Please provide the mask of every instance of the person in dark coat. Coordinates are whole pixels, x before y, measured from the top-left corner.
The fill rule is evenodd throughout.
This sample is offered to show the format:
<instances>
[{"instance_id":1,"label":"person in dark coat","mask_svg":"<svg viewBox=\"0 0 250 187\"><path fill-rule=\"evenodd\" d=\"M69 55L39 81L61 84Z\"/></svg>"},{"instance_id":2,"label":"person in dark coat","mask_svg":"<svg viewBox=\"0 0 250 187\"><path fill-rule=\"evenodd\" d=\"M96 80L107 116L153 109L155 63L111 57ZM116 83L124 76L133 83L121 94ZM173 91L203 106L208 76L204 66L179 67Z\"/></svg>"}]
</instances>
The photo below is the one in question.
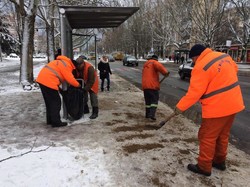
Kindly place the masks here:
<instances>
[{"instance_id":1,"label":"person in dark coat","mask_svg":"<svg viewBox=\"0 0 250 187\"><path fill-rule=\"evenodd\" d=\"M62 55L62 53L61 48L58 48L56 53L54 59L57 59L58 56Z\"/></svg>"},{"instance_id":2,"label":"person in dark coat","mask_svg":"<svg viewBox=\"0 0 250 187\"><path fill-rule=\"evenodd\" d=\"M101 83L101 91L104 91L104 82L106 78L107 82L107 89L109 92L110 88L110 75L112 74L108 60L107 56L103 56L100 60L100 62L98 64L98 69L100 72L99 77L100 75Z\"/></svg>"},{"instance_id":3,"label":"person in dark coat","mask_svg":"<svg viewBox=\"0 0 250 187\"><path fill-rule=\"evenodd\" d=\"M183 64L185 59L184 56L181 56L181 60L180 58L181 62L181 64Z\"/></svg>"}]
</instances>

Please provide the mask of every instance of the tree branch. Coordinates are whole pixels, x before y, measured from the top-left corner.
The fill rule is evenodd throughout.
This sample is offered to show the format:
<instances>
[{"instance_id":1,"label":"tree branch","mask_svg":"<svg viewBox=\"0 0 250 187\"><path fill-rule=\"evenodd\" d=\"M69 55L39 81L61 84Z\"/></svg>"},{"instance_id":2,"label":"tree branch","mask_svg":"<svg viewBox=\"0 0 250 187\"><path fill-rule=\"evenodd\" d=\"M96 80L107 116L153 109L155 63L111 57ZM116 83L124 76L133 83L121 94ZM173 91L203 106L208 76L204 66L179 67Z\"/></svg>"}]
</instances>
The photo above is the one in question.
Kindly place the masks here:
<instances>
[{"instance_id":1,"label":"tree branch","mask_svg":"<svg viewBox=\"0 0 250 187\"><path fill-rule=\"evenodd\" d=\"M51 143L51 145L43 149L37 150L33 150L34 148L35 143L37 139L38 138L36 138L30 150L26 152L22 153L18 155L13 155L6 158L0 160L0 162L3 162L10 159L23 156L30 153L36 153L48 150L48 149L54 145L54 143Z\"/></svg>"}]
</instances>

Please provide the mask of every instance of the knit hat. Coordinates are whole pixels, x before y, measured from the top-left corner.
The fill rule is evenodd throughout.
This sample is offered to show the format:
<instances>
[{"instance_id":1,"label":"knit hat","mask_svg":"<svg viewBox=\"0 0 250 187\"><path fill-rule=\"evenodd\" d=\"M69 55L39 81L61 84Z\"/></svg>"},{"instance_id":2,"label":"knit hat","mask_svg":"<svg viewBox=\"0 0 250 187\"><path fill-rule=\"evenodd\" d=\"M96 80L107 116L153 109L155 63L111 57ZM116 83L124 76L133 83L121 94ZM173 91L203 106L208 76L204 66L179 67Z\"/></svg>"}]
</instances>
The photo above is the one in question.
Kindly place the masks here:
<instances>
[{"instance_id":1,"label":"knit hat","mask_svg":"<svg viewBox=\"0 0 250 187\"><path fill-rule=\"evenodd\" d=\"M206 48L206 47L200 44L195 44L191 49L189 53L189 58L194 58L192 57L199 56Z\"/></svg>"},{"instance_id":2,"label":"knit hat","mask_svg":"<svg viewBox=\"0 0 250 187\"><path fill-rule=\"evenodd\" d=\"M84 61L84 60L81 56L76 59L77 65L79 65L83 63Z\"/></svg>"},{"instance_id":3,"label":"knit hat","mask_svg":"<svg viewBox=\"0 0 250 187\"><path fill-rule=\"evenodd\" d=\"M155 55L152 55L151 59L153 59L158 60L158 56L154 54Z\"/></svg>"}]
</instances>

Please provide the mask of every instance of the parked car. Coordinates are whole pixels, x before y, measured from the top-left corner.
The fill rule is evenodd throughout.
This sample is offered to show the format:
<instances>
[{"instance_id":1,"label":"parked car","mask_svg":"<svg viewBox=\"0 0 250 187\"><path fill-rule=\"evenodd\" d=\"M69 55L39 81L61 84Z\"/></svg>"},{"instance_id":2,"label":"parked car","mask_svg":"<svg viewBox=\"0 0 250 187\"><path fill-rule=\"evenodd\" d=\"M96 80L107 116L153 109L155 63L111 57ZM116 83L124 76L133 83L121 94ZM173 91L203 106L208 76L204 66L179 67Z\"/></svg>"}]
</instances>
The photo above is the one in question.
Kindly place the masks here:
<instances>
[{"instance_id":1,"label":"parked car","mask_svg":"<svg viewBox=\"0 0 250 187\"><path fill-rule=\"evenodd\" d=\"M46 55L41 53L37 54L33 54L33 58L41 59L42 58L46 58Z\"/></svg>"},{"instance_id":2,"label":"parked car","mask_svg":"<svg viewBox=\"0 0 250 187\"><path fill-rule=\"evenodd\" d=\"M178 72L180 76L181 79L183 80L187 77L191 78L189 77L191 77L191 73L194 66L194 61L193 63L192 59L188 59L185 63L179 66L179 68Z\"/></svg>"},{"instance_id":3,"label":"parked car","mask_svg":"<svg viewBox=\"0 0 250 187\"><path fill-rule=\"evenodd\" d=\"M88 60L95 60L96 56L95 58L95 52L90 52L88 56L87 57Z\"/></svg>"},{"instance_id":4,"label":"parked car","mask_svg":"<svg viewBox=\"0 0 250 187\"><path fill-rule=\"evenodd\" d=\"M79 57L83 58L81 59L87 60L88 58L84 55L80 55Z\"/></svg>"},{"instance_id":5,"label":"parked car","mask_svg":"<svg viewBox=\"0 0 250 187\"><path fill-rule=\"evenodd\" d=\"M130 65L134 66L138 66L138 60L133 56L125 56L123 60L123 64L125 67L125 65L129 66Z\"/></svg>"},{"instance_id":6,"label":"parked car","mask_svg":"<svg viewBox=\"0 0 250 187\"><path fill-rule=\"evenodd\" d=\"M151 59L154 54L150 53L152 54L148 54L146 58L146 60L147 60Z\"/></svg>"},{"instance_id":7,"label":"parked car","mask_svg":"<svg viewBox=\"0 0 250 187\"><path fill-rule=\"evenodd\" d=\"M111 62L115 62L115 60L113 56L111 55L107 55L107 57L110 63Z\"/></svg>"},{"instance_id":8,"label":"parked car","mask_svg":"<svg viewBox=\"0 0 250 187\"><path fill-rule=\"evenodd\" d=\"M19 56L18 55L14 53L10 53L9 56L11 58L19 58Z\"/></svg>"}]
</instances>

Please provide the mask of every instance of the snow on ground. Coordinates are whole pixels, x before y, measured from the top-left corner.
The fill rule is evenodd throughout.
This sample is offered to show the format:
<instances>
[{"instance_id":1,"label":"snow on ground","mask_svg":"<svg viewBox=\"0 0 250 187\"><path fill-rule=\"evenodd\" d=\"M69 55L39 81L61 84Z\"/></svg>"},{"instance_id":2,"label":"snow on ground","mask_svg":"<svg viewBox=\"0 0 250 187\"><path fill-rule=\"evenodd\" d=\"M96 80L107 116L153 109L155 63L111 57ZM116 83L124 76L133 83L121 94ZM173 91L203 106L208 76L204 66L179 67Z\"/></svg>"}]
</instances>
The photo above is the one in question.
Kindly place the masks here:
<instances>
[{"instance_id":1,"label":"snow on ground","mask_svg":"<svg viewBox=\"0 0 250 187\"><path fill-rule=\"evenodd\" d=\"M59 128L52 128L45 123L45 108L42 96L39 89L31 91L23 91L18 83L19 72L0 72L0 103L1 107L0 118L0 186L7 187L82 187L152 187L157 186L161 187L170 186L213 186L240 187L250 186L250 167L250 157L230 144L227 164L228 168L224 172L213 169L211 178L194 174L188 171L186 167L188 163L196 163L198 152L198 144L197 137L198 125L180 115L174 118L160 129L156 128L159 122L172 113L172 109L160 102L157 112L157 122L150 122L144 118L144 102L142 91L118 76L114 73L111 77L111 91L98 93L100 110L99 117L94 120L89 120L89 114L65 127ZM40 62L35 67L34 71L35 77L45 62ZM5 60L0 67L6 67L6 64L15 66L17 62Z\"/></svg>"}]
</instances>

